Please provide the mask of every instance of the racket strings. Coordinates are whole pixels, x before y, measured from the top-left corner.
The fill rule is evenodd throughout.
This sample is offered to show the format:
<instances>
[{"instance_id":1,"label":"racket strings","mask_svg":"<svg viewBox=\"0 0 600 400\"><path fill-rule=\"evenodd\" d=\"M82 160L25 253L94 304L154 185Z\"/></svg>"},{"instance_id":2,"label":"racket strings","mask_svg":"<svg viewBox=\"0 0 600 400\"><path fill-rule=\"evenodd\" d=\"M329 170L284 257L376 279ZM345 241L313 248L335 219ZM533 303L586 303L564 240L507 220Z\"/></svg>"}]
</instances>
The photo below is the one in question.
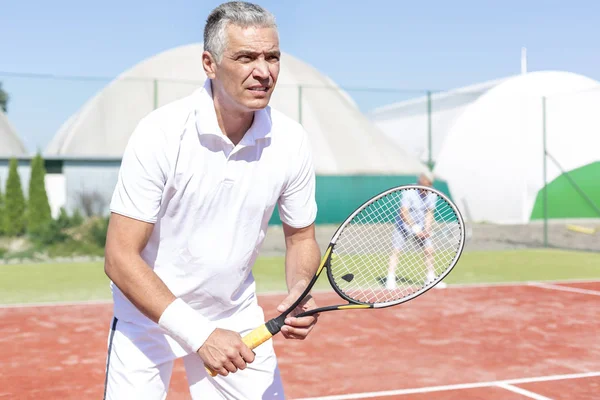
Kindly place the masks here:
<instances>
[{"instance_id":1,"label":"racket strings","mask_svg":"<svg viewBox=\"0 0 600 400\"><path fill-rule=\"evenodd\" d=\"M443 198L432 191L427 194L429 203L435 205L431 227L428 238L419 238L408 224L400 222L400 214L402 206L419 201L417 189L410 188L390 193L376 200L360 211L342 230L336 242L330 268L334 284L348 297L358 302L371 304L393 302L422 290L425 286L434 284L452 264L459 250L463 235L462 226L452 206ZM420 225L424 225L423 208L414 210L409 207L409 213Z\"/></svg>"},{"instance_id":2,"label":"racket strings","mask_svg":"<svg viewBox=\"0 0 600 400\"><path fill-rule=\"evenodd\" d=\"M359 229L349 229L347 233L352 236L350 241L343 243L359 243L358 248L362 248L363 255L376 255L385 253L386 250L384 241L378 240L364 240L369 237L369 233ZM374 207L370 207L367 213L357 215L351 226L354 228L362 224L367 224L372 221L378 221L382 216L393 212L390 202L381 203L381 209ZM350 289L347 294L354 298L371 299L377 302L380 297L378 294L380 287L371 285L362 286ZM368 282L376 282L378 277L384 273L384 266L380 263L374 262L370 258L365 261L365 267L362 271L362 276ZM356 263L346 263L345 271L355 270ZM336 249L336 254L339 255L343 252L342 246ZM375 237L379 239L379 233L375 231Z\"/></svg>"}]
</instances>

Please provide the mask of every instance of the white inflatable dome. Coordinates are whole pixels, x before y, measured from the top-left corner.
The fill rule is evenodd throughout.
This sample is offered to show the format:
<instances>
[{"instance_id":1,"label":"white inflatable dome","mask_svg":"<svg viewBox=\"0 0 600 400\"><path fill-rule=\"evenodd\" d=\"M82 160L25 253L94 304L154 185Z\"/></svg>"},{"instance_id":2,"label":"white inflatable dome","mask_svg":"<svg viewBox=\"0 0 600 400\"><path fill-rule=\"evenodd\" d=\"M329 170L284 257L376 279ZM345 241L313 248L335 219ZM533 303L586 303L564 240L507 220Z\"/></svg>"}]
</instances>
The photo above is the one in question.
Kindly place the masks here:
<instances>
[{"instance_id":1,"label":"white inflatable dome","mask_svg":"<svg viewBox=\"0 0 600 400\"><path fill-rule=\"evenodd\" d=\"M543 174L543 139L544 123L542 98L546 97L546 138L548 154L559 163L560 168L551 159L547 160L547 182L551 182L563 173L600 161L600 82L574 73L555 71L529 73L504 80L481 95L458 116L448 131L438 155L434 171L436 175L448 182L451 194L456 199L466 202L473 220L500 223L524 223L530 220L535 201L540 190L544 187Z\"/></svg>"},{"instance_id":2,"label":"white inflatable dome","mask_svg":"<svg viewBox=\"0 0 600 400\"><path fill-rule=\"evenodd\" d=\"M0 158L6 158L27 155L27 150L17 134L15 129L9 121L6 115L0 110Z\"/></svg>"},{"instance_id":3,"label":"white inflatable dome","mask_svg":"<svg viewBox=\"0 0 600 400\"><path fill-rule=\"evenodd\" d=\"M337 87L331 80L309 65L284 52L278 85L272 98L271 106L301 123L308 131L313 149L317 173L337 175L366 174L413 175L425 170L424 165L388 138L361 113L349 96ZM122 74L88 102L62 126L46 149L45 156L82 157L120 157L132 132L139 120L155 108L188 95L201 86L206 78L201 65L202 44L192 44L175 48L151 57ZM298 85L303 85L301 94Z\"/></svg>"}]
</instances>

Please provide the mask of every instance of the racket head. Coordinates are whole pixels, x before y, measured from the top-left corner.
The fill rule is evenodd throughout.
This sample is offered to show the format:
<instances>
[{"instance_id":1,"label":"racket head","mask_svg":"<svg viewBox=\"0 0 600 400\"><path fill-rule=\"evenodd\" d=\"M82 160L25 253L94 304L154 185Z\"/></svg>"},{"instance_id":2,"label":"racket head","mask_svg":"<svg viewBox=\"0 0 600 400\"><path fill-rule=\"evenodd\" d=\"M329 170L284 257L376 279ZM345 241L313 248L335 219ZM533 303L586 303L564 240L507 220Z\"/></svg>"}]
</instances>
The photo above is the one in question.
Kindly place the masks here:
<instances>
[{"instance_id":1,"label":"racket head","mask_svg":"<svg viewBox=\"0 0 600 400\"><path fill-rule=\"evenodd\" d=\"M325 264L328 278L333 289L350 304L365 305L371 308L383 308L409 301L431 289L448 275L457 263L464 249L465 241L465 230L464 221L458 208L445 194L434 188L420 185L404 185L389 189L371 198L355 210L339 227L331 239L329 256ZM399 220L402 206L418 202L418 196L423 200L425 205L435 205L432 212L433 218L429 240L421 239L401 228L402 224ZM391 257L397 248L396 282L400 274L400 280L395 289L385 289ZM427 280L427 267L424 249L432 250L432 262L435 273L434 280Z\"/></svg>"}]
</instances>

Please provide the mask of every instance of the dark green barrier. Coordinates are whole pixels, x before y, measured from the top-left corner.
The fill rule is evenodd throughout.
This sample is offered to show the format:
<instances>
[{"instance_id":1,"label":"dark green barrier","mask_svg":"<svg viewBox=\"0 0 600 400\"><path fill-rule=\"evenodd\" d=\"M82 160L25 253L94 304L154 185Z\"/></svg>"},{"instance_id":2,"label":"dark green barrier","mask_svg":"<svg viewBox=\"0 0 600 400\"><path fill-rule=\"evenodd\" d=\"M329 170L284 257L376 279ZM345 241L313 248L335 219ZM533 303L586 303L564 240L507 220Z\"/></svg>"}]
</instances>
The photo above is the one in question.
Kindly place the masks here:
<instances>
[{"instance_id":1,"label":"dark green barrier","mask_svg":"<svg viewBox=\"0 0 600 400\"><path fill-rule=\"evenodd\" d=\"M379 175L375 176L358 175L354 176L316 176L316 198L319 209L316 224L338 224L345 220L349 214L368 199L392 187L407 184L414 184L417 180L417 176L399 176ZM439 181L434 184L435 188L449 196L448 186L445 182ZM277 208L276 208L270 221L270 225L281 225Z\"/></svg>"}]
</instances>

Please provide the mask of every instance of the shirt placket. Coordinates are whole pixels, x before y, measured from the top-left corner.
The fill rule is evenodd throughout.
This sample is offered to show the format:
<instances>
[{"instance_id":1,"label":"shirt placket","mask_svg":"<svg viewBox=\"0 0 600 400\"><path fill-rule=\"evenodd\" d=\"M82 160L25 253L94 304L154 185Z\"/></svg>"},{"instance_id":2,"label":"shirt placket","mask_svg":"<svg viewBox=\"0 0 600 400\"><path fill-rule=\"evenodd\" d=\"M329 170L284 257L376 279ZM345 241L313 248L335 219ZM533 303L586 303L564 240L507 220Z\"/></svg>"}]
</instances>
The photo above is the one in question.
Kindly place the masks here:
<instances>
[{"instance_id":1,"label":"shirt placket","mask_svg":"<svg viewBox=\"0 0 600 400\"><path fill-rule=\"evenodd\" d=\"M226 186L232 186L236 180L239 173L238 168L237 157L240 151L247 146L241 142L235 147L231 141L225 141L225 153L226 155L224 172L223 179L223 184Z\"/></svg>"}]
</instances>

